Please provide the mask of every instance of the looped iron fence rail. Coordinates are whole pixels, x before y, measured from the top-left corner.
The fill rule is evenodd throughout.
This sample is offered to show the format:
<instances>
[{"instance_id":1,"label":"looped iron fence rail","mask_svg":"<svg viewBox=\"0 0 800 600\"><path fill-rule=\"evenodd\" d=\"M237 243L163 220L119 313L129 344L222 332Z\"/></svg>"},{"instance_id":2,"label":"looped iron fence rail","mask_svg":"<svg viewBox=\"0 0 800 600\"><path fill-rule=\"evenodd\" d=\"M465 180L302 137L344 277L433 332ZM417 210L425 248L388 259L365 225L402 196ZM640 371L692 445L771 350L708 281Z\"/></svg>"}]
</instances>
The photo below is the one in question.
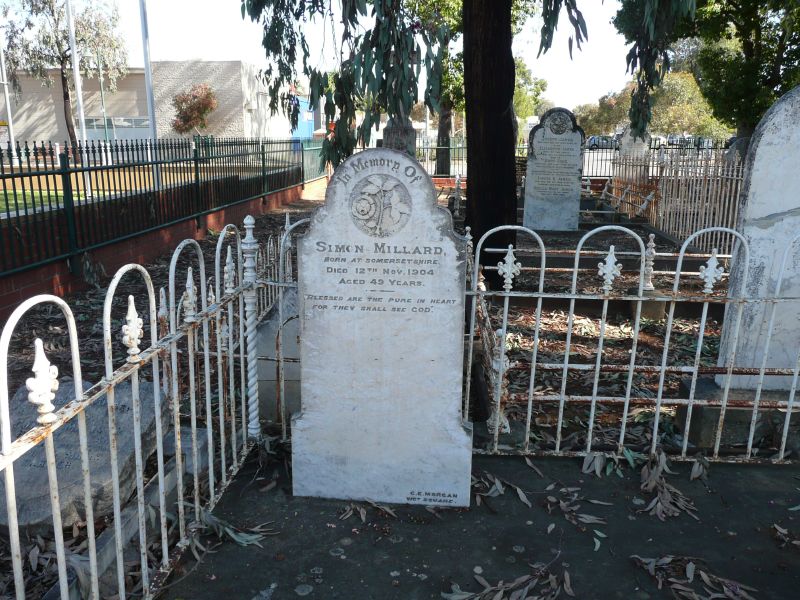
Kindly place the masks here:
<instances>
[{"instance_id":1,"label":"looped iron fence rail","mask_svg":"<svg viewBox=\"0 0 800 600\"><path fill-rule=\"evenodd\" d=\"M44 445L52 524L48 538L52 538L58 577L53 590L59 598L101 597L101 579L121 598L131 595L130 558L124 551L135 538L139 565L134 586L148 599L162 582L181 553L190 545L204 513L212 509L242 463L245 454L260 438L256 345L257 328L277 299L279 290L264 284L279 277L278 248L272 236L262 246L254 235L254 218L246 217L243 231L228 224L217 238L212 273L207 273L201 248L196 240L183 240L171 256L167 289L156 290L147 269L137 264L126 264L115 273L105 295L102 321L104 378L90 387L83 385L82 360L99 358L82 356L74 312L62 298L40 294L21 303L9 318L0 335L0 467L11 580L2 581L8 593L23 600L31 578L29 533L20 524L16 467L33 450ZM49 362L43 341L35 339L34 376L26 381L27 401L37 406L37 416L33 428L18 435L19 404L10 403L8 370L10 346L18 347L26 335L19 327L31 310L40 310L44 304L55 307L60 315L51 317L54 326L63 319L68 335L74 396L55 406L60 370ZM65 544L63 515L75 519L62 500L63 494L80 496L79 521L85 525L85 539L79 550ZM133 428L135 468L130 476L135 482L131 498L121 480L120 427ZM111 465L112 511L102 514L95 513L96 469L101 464ZM113 302L120 282L138 277L146 294L142 297L129 296L123 316ZM108 440L88 439L98 432L87 429L87 412L95 405L106 406ZM59 460L79 461L83 475L81 492L74 491L74 483L60 483ZM79 457L64 456L62 444L70 431L61 429L73 422L78 423ZM143 447L143 422L155 423L155 448ZM123 408L117 404L117 392L124 383L131 396ZM167 454L165 441L174 439L174 451ZM291 257L281 253L291 270Z\"/></svg>"}]
</instances>

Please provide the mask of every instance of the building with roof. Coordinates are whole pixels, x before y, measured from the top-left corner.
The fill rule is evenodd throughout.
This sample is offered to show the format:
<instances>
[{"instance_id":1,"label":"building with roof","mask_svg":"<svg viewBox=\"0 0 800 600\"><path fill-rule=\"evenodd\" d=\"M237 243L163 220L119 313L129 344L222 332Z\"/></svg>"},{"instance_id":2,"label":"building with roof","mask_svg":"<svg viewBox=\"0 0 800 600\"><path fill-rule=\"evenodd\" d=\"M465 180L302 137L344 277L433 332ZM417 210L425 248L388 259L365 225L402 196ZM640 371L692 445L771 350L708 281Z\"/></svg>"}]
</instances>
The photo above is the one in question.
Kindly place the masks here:
<instances>
[{"instance_id":1,"label":"building with roof","mask_svg":"<svg viewBox=\"0 0 800 600\"><path fill-rule=\"evenodd\" d=\"M189 60L185 61L152 61L153 89L157 135L161 137L179 137L171 128L174 111L172 100L176 94L188 90L193 84L208 83L217 95L218 107L208 118L209 126L202 134L218 137L278 138L307 137L319 126L319 112L308 109L308 102L301 99L300 119L297 130L292 134L289 120L280 113L271 116L267 89L255 66L241 61L212 61ZM150 138L150 119L148 113L143 68L131 68L125 77L118 80L116 92L110 93L106 81L104 97L105 109L104 115L99 79L86 77L82 79L84 110L88 140ZM27 74L20 75L22 93L11 101L15 135L18 141L44 141L62 142L68 139L59 73L53 68L51 77L54 84L48 86ZM6 116L4 99L0 94L0 115ZM73 114L78 132L77 116L73 97Z\"/></svg>"}]
</instances>

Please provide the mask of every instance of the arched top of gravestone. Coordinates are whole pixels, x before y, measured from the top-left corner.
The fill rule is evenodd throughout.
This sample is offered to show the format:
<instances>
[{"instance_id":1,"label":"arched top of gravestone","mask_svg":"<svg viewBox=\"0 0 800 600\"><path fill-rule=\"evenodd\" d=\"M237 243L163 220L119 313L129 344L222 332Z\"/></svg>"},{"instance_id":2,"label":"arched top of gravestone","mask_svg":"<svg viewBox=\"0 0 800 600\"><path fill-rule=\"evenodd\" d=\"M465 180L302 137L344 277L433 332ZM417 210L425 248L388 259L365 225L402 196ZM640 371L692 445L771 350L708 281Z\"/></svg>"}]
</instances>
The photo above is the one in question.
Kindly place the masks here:
<instances>
[{"instance_id":1,"label":"arched top of gravestone","mask_svg":"<svg viewBox=\"0 0 800 600\"><path fill-rule=\"evenodd\" d=\"M438 206L436 190L426 171L414 158L402 152L386 148L367 149L350 157L337 167L326 190L325 203L314 212L311 218L310 230L335 225L339 238L354 241L388 241L398 238L412 237L418 233L438 231L443 237L452 239L462 249L467 239L453 230L452 214L445 208Z\"/></svg>"},{"instance_id":2,"label":"arched top of gravestone","mask_svg":"<svg viewBox=\"0 0 800 600\"><path fill-rule=\"evenodd\" d=\"M738 229L748 225L765 228L786 217L800 217L800 171L797 167L800 157L800 85L781 97L766 113L759 123L750 141L746 157L743 190L743 204L740 212Z\"/></svg>"},{"instance_id":3,"label":"arched top of gravestone","mask_svg":"<svg viewBox=\"0 0 800 600\"><path fill-rule=\"evenodd\" d=\"M579 132L581 136L581 146L585 141L585 134L583 130L577 123L575 115L570 110L563 108L557 107L548 110L541 118L538 124L531 130L528 141L529 149L532 147L534 137L538 131L545 130L550 134L560 136L567 132Z\"/></svg>"}]
</instances>

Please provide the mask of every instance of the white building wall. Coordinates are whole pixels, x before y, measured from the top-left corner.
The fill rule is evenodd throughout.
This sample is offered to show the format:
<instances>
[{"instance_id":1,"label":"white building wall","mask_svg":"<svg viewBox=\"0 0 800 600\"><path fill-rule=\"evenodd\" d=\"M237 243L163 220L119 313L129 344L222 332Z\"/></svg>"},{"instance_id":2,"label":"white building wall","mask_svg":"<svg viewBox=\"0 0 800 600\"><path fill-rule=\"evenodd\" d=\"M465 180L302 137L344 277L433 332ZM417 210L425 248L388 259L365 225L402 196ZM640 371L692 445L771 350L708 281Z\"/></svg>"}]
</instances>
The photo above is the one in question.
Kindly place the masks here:
<instances>
[{"instance_id":1,"label":"white building wall","mask_svg":"<svg viewBox=\"0 0 800 600\"><path fill-rule=\"evenodd\" d=\"M62 92L60 77L56 70L51 70L52 85L48 87L45 83L26 74L20 74L21 93L18 98L11 97L13 121L16 139L20 141L50 141L62 143L68 139L63 107ZM142 69L129 70L127 76L117 81L117 91L113 93L108 92L108 81L105 82L105 102L108 117L147 117L147 105L144 89L144 78ZM86 117L98 117L102 116L99 81L96 77L89 78L83 77L84 109ZM6 120L6 113L4 97L0 93L0 119ZM80 135L73 93L72 100L76 135ZM95 135L90 131L87 137L91 139L102 139L102 132L95 132L101 136Z\"/></svg>"},{"instance_id":2,"label":"white building wall","mask_svg":"<svg viewBox=\"0 0 800 600\"><path fill-rule=\"evenodd\" d=\"M271 116L269 106L269 98L267 88L259 74L259 70L256 66L246 63L241 63L241 88L243 92L244 104L244 128L246 137L267 138L291 138L291 125L289 119L285 117L280 109L277 114Z\"/></svg>"},{"instance_id":3,"label":"white building wall","mask_svg":"<svg viewBox=\"0 0 800 600\"><path fill-rule=\"evenodd\" d=\"M289 120L280 112L274 116L270 114L267 88L258 76L258 67L239 61L157 61L152 63L157 132L159 137L177 137L171 126L175 113L171 102L176 94L186 91L194 84L208 83L217 95L218 107L209 117L209 128L201 133L218 137L242 136L247 137L287 138L292 135ZM60 79L56 70L52 73L53 85L49 87L26 75L21 76L22 93L17 102L12 98L12 109L16 139L23 141L43 140L63 143L68 138L63 111ZM107 118L128 119L137 117L136 128L117 128L116 135L117 139L149 138L147 103L143 69L131 69L127 76L117 81L117 91L111 94L106 87L105 100ZM102 117L98 78L83 78L85 116L89 119L88 139L104 140L105 133L99 119L95 130L91 127L93 118ZM0 121L5 119L4 99L0 93ZM77 111L73 97L73 115ZM76 132L80 135L76 116Z\"/></svg>"},{"instance_id":4,"label":"white building wall","mask_svg":"<svg viewBox=\"0 0 800 600\"><path fill-rule=\"evenodd\" d=\"M156 61L152 63L154 98L156 113L157 133L159 137L174 137L179 136L172 130L171 123L175 115L172 100L177 94L187 91L195 84L208 83L216 94L219 106L208 118L209 127L201 133L218 137L245 136L244 119L244 99L241 82L241 61L196 61Z\"/></svg>"}]
</instances>

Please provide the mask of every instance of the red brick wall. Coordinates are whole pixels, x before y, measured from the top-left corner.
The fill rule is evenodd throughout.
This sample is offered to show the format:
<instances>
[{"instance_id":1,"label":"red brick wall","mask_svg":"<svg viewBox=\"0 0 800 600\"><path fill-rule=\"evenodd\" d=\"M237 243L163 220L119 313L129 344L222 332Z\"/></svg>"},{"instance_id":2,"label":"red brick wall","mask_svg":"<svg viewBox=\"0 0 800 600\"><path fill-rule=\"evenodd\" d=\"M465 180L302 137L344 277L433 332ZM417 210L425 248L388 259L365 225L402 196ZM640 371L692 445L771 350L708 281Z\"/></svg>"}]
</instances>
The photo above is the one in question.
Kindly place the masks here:
<instances>
[{"instance_id":1,"label":"red brick wall","mask_svg":"<svg viewBox=\"0 0 800 600\"><path fill-rule=\"evenodd\" d=\"M431 178L435 188L450 188L455 189L456 181L455 177L434 176ZM462 176L461 181L461 185L462 195L466 195L467 183L467 178Z\"/></svg>"},{"instance_id":2,"label":"red brick wall","mask_svg":"<svg viewBox=\"0 0 800 600\"><path fill-rule=\"evenodd\" d=\"M263 197L215 211L199 218L199 222L193 218L150 232L102 247L89 253L93 263L100 263L110 276L120 267L129 263L145 264L170 251L181 241L188 238L203 239L209 229L220 230L229 222L241 226L245 215L259 216L301 199L302 187L298 185ZM0 320L4 322L20 302L32 296L45 293L62 296L87 288L87 284L82 278L70 273L66 259L0 279ZM306 186L325 185L325 180L318 180Z\"/></svg>"}]
</instances>

